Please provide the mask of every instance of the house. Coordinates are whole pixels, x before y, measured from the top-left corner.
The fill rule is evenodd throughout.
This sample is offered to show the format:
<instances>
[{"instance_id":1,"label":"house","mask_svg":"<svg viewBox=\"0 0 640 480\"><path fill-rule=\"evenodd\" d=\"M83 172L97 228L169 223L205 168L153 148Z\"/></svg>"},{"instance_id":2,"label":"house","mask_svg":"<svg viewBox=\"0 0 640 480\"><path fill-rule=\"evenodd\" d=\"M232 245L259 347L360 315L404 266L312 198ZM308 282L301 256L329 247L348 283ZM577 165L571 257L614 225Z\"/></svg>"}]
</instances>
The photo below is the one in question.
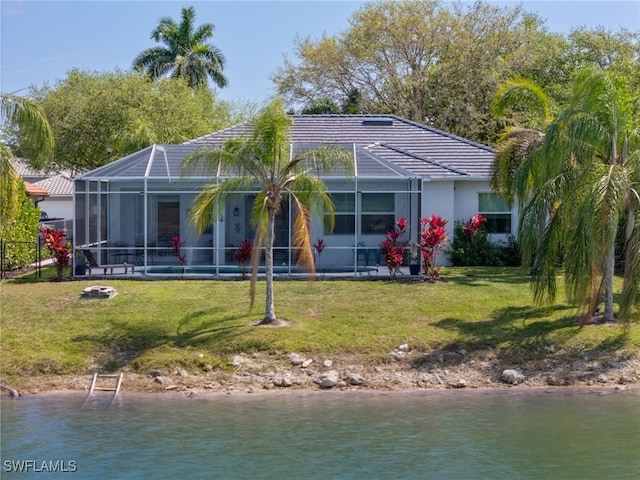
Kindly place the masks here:
<instances>
[{"instance_id":1,"label":"house","mask_svg":"<svg viewBox=\"0 0 640 480\"><path fill-rule=\"evenodd\" d=\"M52 222L65 220L70 221L73 217L73 184L71 175L67 172L52 173L31 168L24 159L18 158L14 158L12 162L14 166L16 173L24 180L27 194L34 202L34 203L43 213L43 220L52 221Z\"/></svg>"},{"instance_id":2,"label":"house","mask_svg":"<svg viewBox=\"0 0 640 480\"><path fill-rule=\"evenodd\" d=\"M323 218L312 218L311 239L322 238L327 245L320 261L319 270L357 272L380 265L379 244L396 220L404 216L410 223L409 240L418 240L420 218L439 215L448 221L448 235L453 235L454 220L465 220L478 212L488 217L488 230L497 241L513 234L517 223L516 214L491 192L489 178L494 151L489 147L392 115L294 115L290 137L293 150L314 148L323 144L340 145L353 154L354 174L332 172L323 177L335 206L335 228L329 231ZM226 173L220 170L215 178L202 176L195 172L181 172L181 161L202 146L219 146L227 139L244 135L247 125L240 124L178 145L154 145L80 176L74 180L75 218L75 249L90 249L101 263L133 263L139 266L136 271L146 275L171 273L177 264L176 253L169 244L175 236L185 243L178 252L187 258L179 272L219 274L237 271L233 256L243 239L254 236L248 215L256 191L237 192L224 207L224 212L210 228L197 233L187 220L187 213L199 189L205 184L224 180ZM295 273L295 252L290 248L291 206L287 204L277 219L274 256L277 268L286 273Z\"/></svg>"}]
</instances>

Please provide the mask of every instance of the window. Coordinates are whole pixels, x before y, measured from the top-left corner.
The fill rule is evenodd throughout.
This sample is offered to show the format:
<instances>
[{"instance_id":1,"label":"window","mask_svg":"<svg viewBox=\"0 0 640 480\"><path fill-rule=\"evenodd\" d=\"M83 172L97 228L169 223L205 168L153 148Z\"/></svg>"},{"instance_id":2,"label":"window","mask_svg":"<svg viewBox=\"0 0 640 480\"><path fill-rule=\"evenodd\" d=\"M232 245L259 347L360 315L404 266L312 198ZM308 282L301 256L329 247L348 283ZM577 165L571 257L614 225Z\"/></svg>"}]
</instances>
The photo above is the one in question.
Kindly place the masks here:
<instances>
[{"instance_id":1,"label":"window","mask_svg":"<svg viewBox=\"0 0 640 480\"><path fill-rule=\"evenodd\" d=\"M355 197L354 193L341 192L331 193L331 198L334 205L334 227L332 231L331 227L330 218L327 214L324 219L324 235L332 234L337 235L355 235Z\"/></svg>"},{"instance_id":2,"label":"window","mask_svg":"<svg viewBox=\"0 0 640 480\"><path fill-rule=\"evenodd\" d=\"M479 206L478 210L487 220L486 224L487 232L493 234L511 234L511 211L505 201L501 199L493 193L479 193Z\"/></svg>"},{"instance_id":3,"label":"window","mask_svg":"<svg viewBox=\"0 0 640 480\"><path fill-rule=\"evenodd\" d=\"M361 231L361 235L376 234L386 234L393 226L395 222L395 193L362 193L362 200Z\"/></svg>"}]
</instances>

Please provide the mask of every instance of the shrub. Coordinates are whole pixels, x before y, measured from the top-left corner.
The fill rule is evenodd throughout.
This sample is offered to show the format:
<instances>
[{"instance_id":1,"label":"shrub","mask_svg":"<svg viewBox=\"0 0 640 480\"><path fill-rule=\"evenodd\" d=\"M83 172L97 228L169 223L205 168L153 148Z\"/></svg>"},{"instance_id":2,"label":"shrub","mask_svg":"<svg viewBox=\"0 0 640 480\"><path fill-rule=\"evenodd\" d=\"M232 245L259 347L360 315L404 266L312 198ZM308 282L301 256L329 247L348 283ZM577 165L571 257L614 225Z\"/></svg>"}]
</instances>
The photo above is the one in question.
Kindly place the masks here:
<instances>
[{"instance_id":1,"label":"shrub","mask_svg":"<svg viewBox=\"0 0 640 480\"><path fill-rule=\"evenodd\" d=\"M405 218L401 218L396 221L394 226L380 244L380 251L389 270L390 276L392 279L396 279L396 274L404 260L407 241L402 239L405 233L408 223Z\"/></svg>"},{"instance_id":2,"label":"shrub","mask_svg":"<svg viewBox=\"0 0 640 480\"><path fill-rule=\"evenodd\" d=\"M436 265L437 255L439 255L439 250L446 244L446 232L444 228L448 222L436 215L421 219L421 223L422 227L420 237L420 248L422 252L422 266L425 277L430 280L437 280L439 276L440 267Z\"/></svg>"},{"instance_id":3,"label":"shrub","mask_svg":"<svg viewBox=\"0 0 640 480\"><path fill-rule=\"evenodd\" d=\"M252 242L249 238L245 238L238 249L234 254L234 258L238 261L242 275L242 279L246 279L246 264L250 261L252 253Z\"/></svg>"},{"instance_id":4,"label":"shrub","mask_svg":"<svg viewBox=\"0 0 640 480\"><path fill-rule=\"evenodd\" d=\"M47 249L50 253L56 268L58 280L61 280L65 271L71 267L71 256L72 246L70 242L66 241L66 234L60 230L45 227L40 230Z\"/></svg>"},{"instance_id":5,"label":"shrub","mask_svg":"<svg viewBox=\"0 0 640 480\"><path fill-rule=\"evenodd\" d=\"M486 219L480 214L476 214L470 218L467 222L457 220L454 225L454 238L450 248L447 253L451 262L454 266L495 266L500 265L496 244L495 246L488 237L485 225Z\"/></svg>"},{"instance_id":6,"label":"shrub","mask_svg":"<svg viewBox=\"0 0 640 480\"><path fill-rule=\"evenodd\" d=\"M3 268L8 271L22 268L31 264L36 260L38 226L40 217L40 211L27 196L24 186L24 182L22 182L18 189L19 202L20 206L16 218L11 222L0 221L0 237L3 243Z\"/></svg>"}]
</instances>

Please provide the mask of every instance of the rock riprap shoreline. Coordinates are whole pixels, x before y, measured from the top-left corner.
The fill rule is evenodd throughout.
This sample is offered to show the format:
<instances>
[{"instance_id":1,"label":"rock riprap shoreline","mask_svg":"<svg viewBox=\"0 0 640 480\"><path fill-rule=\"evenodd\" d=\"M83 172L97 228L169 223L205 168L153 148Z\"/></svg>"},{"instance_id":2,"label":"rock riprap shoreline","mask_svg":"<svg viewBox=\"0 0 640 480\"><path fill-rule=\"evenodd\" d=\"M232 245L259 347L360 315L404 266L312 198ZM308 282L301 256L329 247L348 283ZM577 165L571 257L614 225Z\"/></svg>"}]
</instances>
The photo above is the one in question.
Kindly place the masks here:
<instances>
[{"instance_id":1,"label":"rock riprap shoreline","mask_svg":"<svg viewBox=\"0 0 640 480\"><path fill-rule=\"evenodd\" d=\"M566 386L608 386L622 389L640 386L640 355L626 352L559 352L547 347L542 358L518 364L501 359L500 353L492 350L469 352L464 350L425 352L414 350L406 343L392 350L386 358L373 361L362 356L346 355L307 356L296 352L268 354L260 353L234 355L229 358L229 370L216 370L207 364L196 371L189 371L183 368L167 369L155 368L145 373L134 373L124 370L123 392L184 392L193 395L203 392L262 392L272 390L375 390L381 391L462 388L492 388ZM76 375L55 375L26 377L4 382L22 394L57 391L81 391L89 389L93 372Z\"/></svg>"}]
</instances>

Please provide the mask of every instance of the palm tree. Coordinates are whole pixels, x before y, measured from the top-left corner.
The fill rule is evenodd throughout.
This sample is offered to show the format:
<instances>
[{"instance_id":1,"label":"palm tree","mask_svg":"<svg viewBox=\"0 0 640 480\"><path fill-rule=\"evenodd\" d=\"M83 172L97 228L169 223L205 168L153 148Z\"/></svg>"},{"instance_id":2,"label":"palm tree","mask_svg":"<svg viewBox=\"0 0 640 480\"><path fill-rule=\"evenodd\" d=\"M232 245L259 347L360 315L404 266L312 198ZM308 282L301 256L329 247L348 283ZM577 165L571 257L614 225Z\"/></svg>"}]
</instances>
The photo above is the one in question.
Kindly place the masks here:
<instances>
[{"instance_id":1,"label":"palm tree","mask_svg":"<svg viewBox=\"0 0 640 480\"><path fill-rule=\"evenodd\" d=\"M54 150L54 137L50 126L42 110L35 104L25 98L9 94L0 94L0 123L3 129L18 128L39 147L34 154L40 159L46 159L52 157ZM4 143L0 143L0 190L2 194L0 198L0 217L5 221L12 219L18 210L18 200L17 191L19 184L12 161L13 155L9 148Z\"/></svg>"},{"instance_id":2,"label":"palm tree","mask_svg":"<svg viewBox=\"0 0 640 480\"><path fill-rule=\"evenodd\" d=\"M532 264L534 299L554 303L556 294L556 263L560 251L564 257L565 280L568 298L581 309L582 324L593 315L603 294L605 305L603 319L608 322L614 320L613 301L613 286L615 242L619 221L626 217L627 223L625 243L625 274L620 302L619 316L628 321L639 299L640 269L640 230L634 220L640 215L640 139L629 106L629 100L615 82L602 71L586 69L578 73L574 80L567 105L545 129L543 142L529 154L515 170L513 177L513 191L521 206L521 217L519 231L523 260Z\"/></svg>"},{"instance_id":3,"label":"palm tree","mask_svg":"<svg viewBox=\"0 0 640 480\"><path fill-rule=\"evenodd\" d=\"M493 113L498 117L503 117L510 111L516 110L516 116L524 114L523 126L506 126L498 139L490 180L491 187L494 191L511 204L515 199L513 188L514 175L519 166L538 149L544 140L544 130L551 120L550 113L551 100L545 93L541 87L531 80L524 78L517 78L506 82L499 87L493 103Z\"/></svg>"},{"instance_id":4,"label":"palm tree","mask_svg":"<svg viewBox=\"0 0 640 480\"><path fill-rule=\"evenodd\" d=\"M251 221L256 231L252 253L251 307L254 303L257 269L262 247L265 247L266 299L265 314L261 324L277 323L274 305L273 274L273 251L275 236L275 221L283 202L288 198L294 207L295 219L292 228L292 246L297 255L297 264L308 266L312 274L314 270L313 256L310 235L311 214L328 215L332 223L334 208L323 181L319 177L320 173L339 168L350 173L353 169L353 158L346 149L330 145L294 154L289 138L291 119L285 114L281 99L276 99L261 110L253 121L249 122L247 136L227 140L220 148L204 148L186 158L183 165L183 173L200 169L204 173L229 172L232 176L219 183L213 183L205 186L195 199L189 214L191 221L199 232L213 224L230 195L248 190L258 184L260 189L251 211Z\"/></svg>"},{"instance_id":5,"label":"palm tree","mask_svg":"<svg viewBox=\"0 0 640 480\"><path fill-rule=\"evenodd\" d=\"M196 28L194 27L195 14L194 7L184 7L182 11L181 22L178 26L170 16L161 18L158 25L151 34L152 39L165 44L164 47L150 48L142 52L134 59L133 64L134 69L146 71L153 80L171 72L171 77L185 78L191 87L206 86L210 76L217 86L223 88L228 82L222 72L224 67L225 59L222 53L215 45L203 42L213 36L214 24L206 23Z\"/></svg>"}]
</instances>

